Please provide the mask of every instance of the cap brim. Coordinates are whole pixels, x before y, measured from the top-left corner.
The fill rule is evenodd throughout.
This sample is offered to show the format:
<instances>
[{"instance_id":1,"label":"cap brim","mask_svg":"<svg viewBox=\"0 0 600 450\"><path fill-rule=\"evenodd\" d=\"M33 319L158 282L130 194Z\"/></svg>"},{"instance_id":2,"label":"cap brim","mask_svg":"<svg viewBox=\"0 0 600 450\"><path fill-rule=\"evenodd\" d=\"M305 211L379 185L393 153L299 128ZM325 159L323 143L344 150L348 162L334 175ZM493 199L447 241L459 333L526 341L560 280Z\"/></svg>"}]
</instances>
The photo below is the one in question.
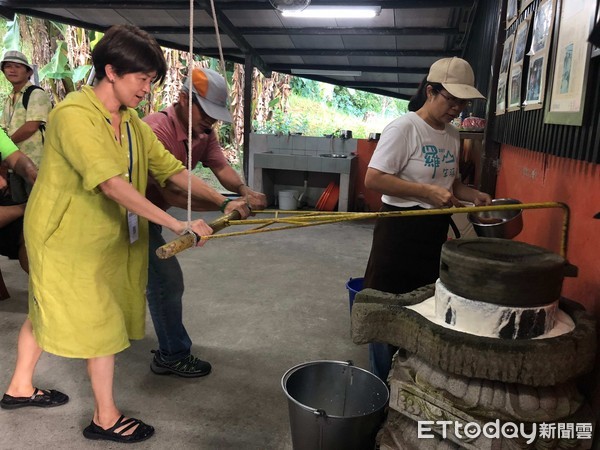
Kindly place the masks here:
<instances>
[{"instance_id":1,"label":"cap brim","mask_svg":"<svg viewBox=\"0 0 600 450\"><path fill-rule=\"evenodd\" d=\"M469 85L463 84L456 84L442 83L442 86L451 94L455 97L461 99L485 99L485 97L475 88Z\"/></svg>"},{"instance_id":2,"label":"cap brim","mask_svg":"<svg viewBox=\"0 0 600 450\"><path fill-rule=\"evenodd\" d=\"M195 93L195 97L206 114L210 117L217 120L229 123L233 122L231 114L228 109L220 105L211 102L206 99Z\"/></svg>"}]
</instances>

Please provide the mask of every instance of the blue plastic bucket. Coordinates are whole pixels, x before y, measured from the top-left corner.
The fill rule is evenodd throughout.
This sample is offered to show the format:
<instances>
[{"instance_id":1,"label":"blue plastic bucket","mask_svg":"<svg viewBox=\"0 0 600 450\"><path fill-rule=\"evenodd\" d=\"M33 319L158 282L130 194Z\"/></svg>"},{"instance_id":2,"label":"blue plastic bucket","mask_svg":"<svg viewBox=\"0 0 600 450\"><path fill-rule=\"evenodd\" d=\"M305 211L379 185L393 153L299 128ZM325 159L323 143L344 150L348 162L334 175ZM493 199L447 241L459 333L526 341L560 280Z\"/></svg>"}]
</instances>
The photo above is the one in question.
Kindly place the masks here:
<instances>
[{"instance_id":1,"label":"blue plastic bucket","mask_svg":"<svg viewBox=\"0 0 600 450\"><path fill-rule=\"evenodd\" d=\"M356 293L360 292L363 288L363 278L350 278L346 285L349 295L349 307L351 312Z\"/></svg>"}]
</instances>

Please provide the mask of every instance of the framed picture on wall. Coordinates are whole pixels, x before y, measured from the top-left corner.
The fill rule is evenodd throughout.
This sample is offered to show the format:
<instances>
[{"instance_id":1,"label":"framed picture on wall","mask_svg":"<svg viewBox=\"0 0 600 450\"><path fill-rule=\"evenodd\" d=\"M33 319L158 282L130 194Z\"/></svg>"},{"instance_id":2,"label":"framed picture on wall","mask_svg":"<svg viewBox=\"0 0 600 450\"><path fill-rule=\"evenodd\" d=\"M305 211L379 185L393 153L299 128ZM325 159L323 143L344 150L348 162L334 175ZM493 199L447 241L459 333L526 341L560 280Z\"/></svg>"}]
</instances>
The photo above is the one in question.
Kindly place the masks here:
<instances>
[{"instance_id":1,"label":"framed picture on wall","mask_svg":"<svg viewBox=\"0 0 600 450\"><path fill-rule=\"evenodd\" d=\"M545 81L545 77L547 62L547 58L545 54L543 54L530 58L526 88L526 98L523 104L525 109L526 110L537 109L541 109L543 105Z\"/></svg>"},{"instance_id":2,"label":"framed picture on wall","mask_svg":"<svg viewBox=\"0 0 600 450\"><path fill-rule=\"evenodd\" d=\"M511 62L510 74L507 85L508 95L508 111L512 111L519 110L521 106L522 81L526 47L528 36L530 21L527 19L521 22L518 26L515 36L513 56Z\"/></svg>"},{"instance_id":3,"label":"framed picture on wall","mask_svg":"<svg viewBox=\"0 0 600 450\"><path fill-rule=\"evenodd\" d=\"M556 0L543 0L539 5L534 15L531 47L527 55L532 56L548 49L552 33Z\"/></svg>"},{"instance_id":4,"label":"framed picture on wall","mask_svg":"<svg viewBox=\"0 0 600 450\"><path fill-rule=\"evenodd\" d=\"M508 97L509 99L508 110L512 111L520 109L521 99L522 70L521 66L516 66L511 72L508 89Z\"/></svg>"},{"instance_id":5,"label":"framed picture on wall","mask_svg":"<svg viewBox=\"0 0 600 450\"><path fill-rule=\"evenodd\" d=\"M584 103L591 50L591 44L587 41L593 27L596 10L596 0L562 0L560 9L555 49L552 62L552 75L549 87L549 100L546 105L545 123L563 124L580 126L583 121Z\"/></svg>"},{"instance_id":6,"label":"framed picture on wall","mask_svg":"<svg viewBox=\"0 0 600 450\"><path fill-rule=\"evenodd\" d=\"M512 60L512 65L520 64L522 63L525 55L525 49L527 41L530 21L528 19L522 21L519 25L517 29L514 47L515 45L514 54Z\"/></svg>"},{"instance_id":7,"label":"framed picture on wall","mask_svg":"<svg viewBox=\"0 0 600 450\"><path fill-rule=\"evenodd\" d=\"M498 83L497 91L496 96L496 115L501 115L505 113L506 107L506 88L507 74L500 76Z\"/></svg>"},{"instance_id":8,"label":"framed picture on wall","mask_svg":"<svg viewBox=\"0 0 600 450\"><path fill-rule=\"evenodd\" d=\"M506 29L507 29L513 24L516 19L518 15L518 0L508 0L507 6L506 23Z\"/></svg>"},{"instance_id":9,"label":"framed picture on wall","mask_svg":"<svg viewBox=\"0 0 600 450\"><path fill-rule=\"evenodd\" d=\"M507 74L510 66L510 64L515 36L514 34L511 34L506 40L504 44L501 63L500 71L500 75Z\"/></svg>"},{"instance_id":10,"label":"framed picture on wall","mask_svg":"<svg viewBox=\"0 0 600 450\"><path fill-rule=\"evenodd\" d=\"M592 50L592 57L600 56L600 7L597 13L596 23L589 38L593 45Z\"/></svg>"}]
</instances>

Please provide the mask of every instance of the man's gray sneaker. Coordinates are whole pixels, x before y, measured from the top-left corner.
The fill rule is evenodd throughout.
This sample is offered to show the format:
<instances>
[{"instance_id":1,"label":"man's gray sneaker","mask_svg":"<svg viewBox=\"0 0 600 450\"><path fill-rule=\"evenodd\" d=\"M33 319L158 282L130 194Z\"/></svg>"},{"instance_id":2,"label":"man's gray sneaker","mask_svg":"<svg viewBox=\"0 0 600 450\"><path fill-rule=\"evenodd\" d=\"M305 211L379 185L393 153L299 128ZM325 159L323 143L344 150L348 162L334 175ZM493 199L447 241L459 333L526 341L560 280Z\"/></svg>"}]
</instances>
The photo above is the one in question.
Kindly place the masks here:
<instances>
[{"instance_id":1,"label":"man's gray sneaker","mask_svg":"<svg viewBox=\"0 0 600 450\"><path fill-rule=\"evenodd\" d=\"M154 356L151 365L151 369L153 373L161 375L175 374L176 375L187 378L202 377L208 375L211 371L211 363L199 359L190 354L189 356L173 362L164 361L161 356L158 350L153 350Z\"/></svg>"}]
</instances>

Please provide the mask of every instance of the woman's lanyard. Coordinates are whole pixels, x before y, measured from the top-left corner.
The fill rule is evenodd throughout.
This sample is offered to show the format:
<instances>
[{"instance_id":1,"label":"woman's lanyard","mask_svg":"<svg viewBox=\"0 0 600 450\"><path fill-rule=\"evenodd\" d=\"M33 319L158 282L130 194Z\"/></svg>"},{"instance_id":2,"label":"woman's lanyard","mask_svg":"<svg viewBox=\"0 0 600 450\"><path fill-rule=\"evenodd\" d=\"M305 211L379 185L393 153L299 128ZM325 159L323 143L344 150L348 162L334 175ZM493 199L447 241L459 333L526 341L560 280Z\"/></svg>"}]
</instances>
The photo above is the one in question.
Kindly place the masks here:
<instances>
[{"instance_id":1,"label":"woman's lanyard","mask_svg":"<svg viewBox=\"0 0 600 450\"><path fill-rule=\"evenodd\" d=\"M127 217L129 233L129 239L131 245L138 240L139 236L138 215L128 210L127 211ZM133 170L133 149L132 138L129 123L128 121L124 124L126 125L128 141L129 159L128 170L129 182L132 186L133 182L132 174Z\"/></svg>"},{"instance_id":2,"label":"woman's lanyard","mask_svg":"<svg viewBox=\"0 0 600 450\"><path fill-rule=\"evenodd\" d=\"M132 139L129 124L129 122L126 122L127 133L128 137L129 155L129 164L128 169L129 181L131 185L132 183L132 176L133 162L133 158Z\"/></svg>"}]
</instances>

